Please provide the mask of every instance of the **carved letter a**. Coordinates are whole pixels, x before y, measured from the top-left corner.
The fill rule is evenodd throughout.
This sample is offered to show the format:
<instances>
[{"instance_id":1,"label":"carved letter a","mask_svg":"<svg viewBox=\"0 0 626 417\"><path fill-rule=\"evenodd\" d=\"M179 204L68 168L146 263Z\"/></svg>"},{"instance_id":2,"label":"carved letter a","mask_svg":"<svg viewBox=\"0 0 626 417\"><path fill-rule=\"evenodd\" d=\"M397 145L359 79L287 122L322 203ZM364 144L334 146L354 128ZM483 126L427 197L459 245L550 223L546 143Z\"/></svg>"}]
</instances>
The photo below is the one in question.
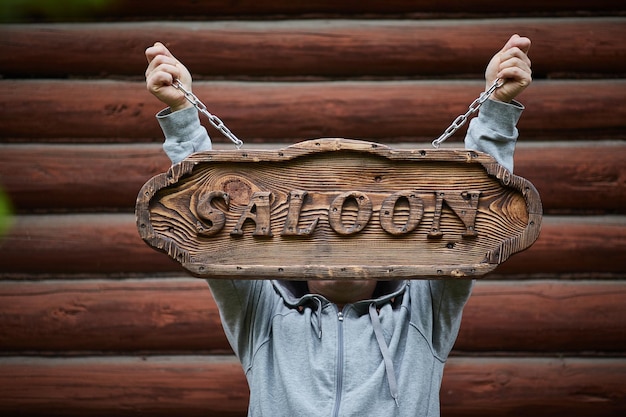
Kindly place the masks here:
<instances>
[{"instance_id":1,"label":"carved letter a","mask_svg":"<svg viewBox=\"0 0 626 417\"><path fill-rule=\"evenodd\" d=\"M270 206L271 192L255 192L251 197L250 202L240 217L234 228L231 232L231 236L243 236L243 226L247 219L255 222L256 226L253 236L262 237L271 237L272 235L270 227Z\"/></svg>"}]
</instances>

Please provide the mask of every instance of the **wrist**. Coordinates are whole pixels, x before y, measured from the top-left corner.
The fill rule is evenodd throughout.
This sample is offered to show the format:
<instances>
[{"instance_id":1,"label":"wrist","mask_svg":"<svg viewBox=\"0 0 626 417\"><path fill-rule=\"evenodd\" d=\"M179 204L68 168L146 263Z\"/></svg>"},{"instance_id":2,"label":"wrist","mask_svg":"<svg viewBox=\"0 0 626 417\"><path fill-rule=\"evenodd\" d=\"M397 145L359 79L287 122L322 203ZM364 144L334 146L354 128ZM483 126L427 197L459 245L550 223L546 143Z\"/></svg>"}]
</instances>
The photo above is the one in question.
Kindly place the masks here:
<instances>
[{"instance_id":1,"label":"wrist","mask_svg":"<svg viewBox=\"0 0 626 417\"><path fill-rule=\"evenodd\" d=\"M169 106L172 113L175 112L189 108L194 106L190 103L190 102L185 99L183 102L172 104Z\"/></svg>"},{"instance_id":2,"label":"wrist","mask_svg":"<svg viewBox=\"0 0 626 417\"><path fill-rule=\"evenodd\" d=\"M510 103L511 103L514 97L509 96L511 95L505 94L496 90L491 94L490 98L491 100L509 104Z\"/></svg>"}]
</instances>

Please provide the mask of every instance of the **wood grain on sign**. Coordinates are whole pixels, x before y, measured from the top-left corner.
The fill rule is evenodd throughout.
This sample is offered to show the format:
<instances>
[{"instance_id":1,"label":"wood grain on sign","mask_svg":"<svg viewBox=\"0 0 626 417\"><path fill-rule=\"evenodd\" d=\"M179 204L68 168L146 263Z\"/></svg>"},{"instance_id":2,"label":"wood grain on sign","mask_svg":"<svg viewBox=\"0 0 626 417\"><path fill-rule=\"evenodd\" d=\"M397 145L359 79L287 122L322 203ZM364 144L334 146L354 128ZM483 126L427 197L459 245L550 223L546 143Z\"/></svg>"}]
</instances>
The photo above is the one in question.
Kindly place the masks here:
<instances>
[{"instance_id":1,"label":"wood grain on sign","mask_svg":"<svg viewBox=\"0 0 626 417\"><path fill-rule=\"evenodd\" d=\"M151 246L165 252L196 276L229 278L336 279L475 278L490 272L512 255L529 247L538 237L542 216L542 207L536 188L528 181L512 174L487 154L465 149L396 150L376 143L343 139L320 139L307 141L274 151L208 151L195 154L148 181L139 192L136 207L137 226L141 237Z\"/></svg>"}]
</instances>

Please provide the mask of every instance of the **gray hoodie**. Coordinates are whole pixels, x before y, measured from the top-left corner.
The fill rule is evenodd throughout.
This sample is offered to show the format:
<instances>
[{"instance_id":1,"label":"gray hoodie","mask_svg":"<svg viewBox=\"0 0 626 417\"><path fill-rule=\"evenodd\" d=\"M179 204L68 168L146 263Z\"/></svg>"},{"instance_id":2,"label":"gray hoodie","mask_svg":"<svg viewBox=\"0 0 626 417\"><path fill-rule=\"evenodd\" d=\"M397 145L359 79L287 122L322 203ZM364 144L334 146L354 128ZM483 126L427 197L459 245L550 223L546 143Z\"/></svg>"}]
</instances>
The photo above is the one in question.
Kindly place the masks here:
<instances>
[{"instance_id":1,"label":"gray hoodie","mask_svg":"<svg viewBox=\"0 0 626 417\"><path fill-rule=\"evenodd\" d=\"M309 292L305 281L231 280L208 279L208 284L218 305L223 326L231 346L242 364L250 389L249 416L277 417L314 416L439 416L439 392L445 363L457 337L463 308L470 295L473 280L443 280L380 281L373 298L346 305L341 311L324 297ZM488 100L483 105L478 116L471 121L465 141L466 148L490 153L503 166L512 171L514 146L518 133L515 127L523 108L519 103L506 104ZM157 117L166 137L164 149L175 164L193 152L210 149L211 142L194 108L172 113L163 110Z\"/></svg>"}]
</instances>

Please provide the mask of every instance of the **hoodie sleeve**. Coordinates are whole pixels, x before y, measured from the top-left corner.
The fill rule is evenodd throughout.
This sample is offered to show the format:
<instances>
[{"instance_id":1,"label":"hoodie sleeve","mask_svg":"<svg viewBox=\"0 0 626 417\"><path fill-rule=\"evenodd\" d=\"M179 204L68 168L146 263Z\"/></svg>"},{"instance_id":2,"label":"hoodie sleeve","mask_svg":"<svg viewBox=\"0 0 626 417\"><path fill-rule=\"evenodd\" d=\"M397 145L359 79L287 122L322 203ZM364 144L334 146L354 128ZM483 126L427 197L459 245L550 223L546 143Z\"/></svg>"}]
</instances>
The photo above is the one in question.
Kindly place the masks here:
<instances>
[{"instance_id":1,"label":"hoodie sleeve","mask_svg":"<svg viewBox=\"0 0 626 417\"><path fill-rule=\"evenodd\" d=\"M165 136L165 141L163 145L164 150L173 163L178 163L193 153L212 149L212 144L209 136L206 130L200 123L198 112L193 106L185 109L173 112L168 108L161 111L156 116L160 126Z\"/></svg>"},{"instance_id":2,"label":"hoodie sleeve","mask_svg":"<svg viewBox=\"0 0 626 417\"><path fill-rule=\"evenodd\" d=\"M482 105L478 116L471 120L465 140L466 148L484 152L494 157L498 163L511 171L513 170L513 158L518 132L516 125L524 108L520 103L514 101L510 104L491 100L487 100ZM467 279L447 279L429 281L429 288L433 321L431 331L434 350L441 359L445 360L454 345L461 323L462 311L470 296L475 281Z\"/></svg>"},{"instance_id":3,"label":"hoodie sleeve","mask_svg":"<svg viewBox=\"0 0 626 417\"><path fill-rule=\"evenodd\" d=\"M524 108L521 104L515 101L511 103L505 103L492 100L486 100L480 108L479 115L471 120L465 139L465 148L487 153L496 159L498 163L506 168L510 171L513 171L513 156L518 135L518 130L516 125Z\"/></svg>"},{"instance_id":4,"label":"hoodie sleeve","mask_svg":"<svg viewBox=\"0 0 626 417\"><path fill-rule=\"evenodd\" d=\"M206 279L219 311L222 326L229 342L234 352L241 362L246 373L251 365L253 351L269 337L272 313L274 304L278 298L269 280L240 280L218 279Z\"/></svg>"},{"instance_id":5,"label":"hoodie sleeve","mask_svg":"<svg viewBox=\"0 0 626 417\"><path fill-rule=\"evenodd\" d=\"M260 302L267 299L268 287L267 282L250 280L243 281L220 279L207 279L208 284L219 310L221 322L226 335L235 353L244 365L250 362L251 351L256 344L254 338L261 338L266 332L265 321L255 319L266 315L261 310L268 307L268 302ZM179 111L173 112L168 108L158 113L156 117L165 137L163 148L173 164L180 162L192 153L212 149L212 143L205 128L200 123L198 113L195 108L191 107Z\"/></svg>"},{"instance_id":6,"label":"hoodie sleeve","mask_svg":"<svg viewBox=\"0 0 626 417\"><path fill-rule=\"evenodd\" d=\"M432 312L434 320L432 331L432 338L433 348L437 355L442 360L446 360L456 340L460 328L463 309L469 298L474 284L474 280L466 279L447 279L441 280L430 281L430 291Z\"/></svg>"}]
</instances>

